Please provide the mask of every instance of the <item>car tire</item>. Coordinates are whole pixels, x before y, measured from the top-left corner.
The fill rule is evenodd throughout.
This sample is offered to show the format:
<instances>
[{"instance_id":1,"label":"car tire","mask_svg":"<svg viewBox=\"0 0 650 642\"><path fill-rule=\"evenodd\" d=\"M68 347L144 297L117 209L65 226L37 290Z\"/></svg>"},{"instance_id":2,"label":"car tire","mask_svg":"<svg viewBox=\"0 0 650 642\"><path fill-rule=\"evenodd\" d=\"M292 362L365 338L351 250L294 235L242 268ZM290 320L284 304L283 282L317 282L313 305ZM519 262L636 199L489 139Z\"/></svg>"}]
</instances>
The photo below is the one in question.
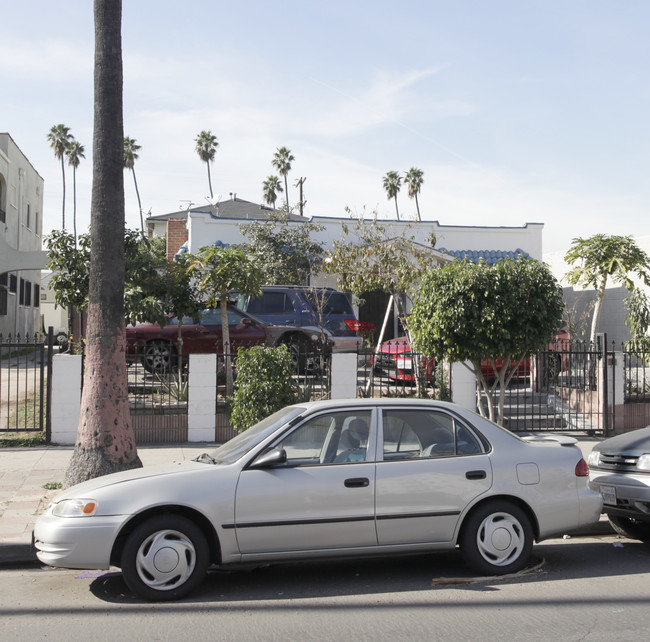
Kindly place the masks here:
<instances>
[{"instance_id":1,"label":"car tire","mask_svg":"<svg viewBox=\"0 0 650 642\"><path fill-rule=\"evenodd\" d=\"M479 573L489 575L501 575L520 571L527 563L531 554L534 536L530 520L523 510L508 501L494 501L480 506L470 513L463 527L459 542L462 556L467 564Z\"/></svg>"},{"instance_id":2,"label":"car tire","mask_svg":"<svg viewBox=\"0 0 650 642\"><path fill-rule=\"evenodd\" d=\"M627 517L608 515L608 518L612 527L617 534L632 539L636 539L650 543L650 522L635 519Z\"/></svg>"},{"instance_id":3,"label":"car tire","mask_svg":"<svg viewBox=\"0 0 650 642\"><path fill-rule=\"evenodd\" d=\"M65 332L58 332L55 336L55 341L59 348L59 352L64 352L68 351L69 347L68 337Z\"/></svg>"},{"instance_id":4,"label":"car tire","mask_svg":"<svg viewBox=\"0 0 650 642\"><path fill-rule=\"evenodd\" d=\"M145 345L142 355L142 362L144 369L153 374L166 374L170 372L174 364L174 354L172 345L168 342L159 340L153 341Z\"/></svg>"},{"instance_id":5,"label":"car tire","mask_svg":"<svg viewBox=\"0 0 650 642\"><path fill-rule=\"evenodd\" d=\"M121 558L121 567L124 580L131 591L138 596L151 601L166 601L180 599L193 590L204 579L209 563L209 549L205 536L195 523L182 516L167 514L156 516L140 524L128 537L124 546Z\"/></svg>"},{"instance_id":6,"label":"car tire","mask_svg":"<svg viewBox=\"0 0 650 642\"><path fill-rule=\"evenodd\" d=\"M282 339L281 343L287 346L291 355L292 362L298 374L314 374L314 347L312 343L307 337L300 335L291 335Z\"/></svg>"}]
</instances>

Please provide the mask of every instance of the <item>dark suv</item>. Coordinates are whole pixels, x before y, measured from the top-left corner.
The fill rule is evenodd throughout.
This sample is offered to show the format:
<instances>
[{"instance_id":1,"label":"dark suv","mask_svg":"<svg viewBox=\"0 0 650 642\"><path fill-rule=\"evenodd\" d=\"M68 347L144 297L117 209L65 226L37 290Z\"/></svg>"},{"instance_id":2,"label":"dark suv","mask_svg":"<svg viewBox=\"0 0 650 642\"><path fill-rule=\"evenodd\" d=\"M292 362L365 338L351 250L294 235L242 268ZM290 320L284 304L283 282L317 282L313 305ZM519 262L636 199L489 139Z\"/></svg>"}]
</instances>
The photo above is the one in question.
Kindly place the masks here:
<instances>
[{"instance_id":1,"label":"dark suv","mask_svg":"<svg viewBox=\"0 0 650 642\"><path fill-rule=\"evenodd\" d=\"M240 297L238 305L241 309L271 324L290 326L323 334L332 348L332 352L355 352L362 342L361 332L371 325L358 321L348 298L343 292L330 288L303 286L263 286L261 297Z\"/></svg>"}]
</instances>

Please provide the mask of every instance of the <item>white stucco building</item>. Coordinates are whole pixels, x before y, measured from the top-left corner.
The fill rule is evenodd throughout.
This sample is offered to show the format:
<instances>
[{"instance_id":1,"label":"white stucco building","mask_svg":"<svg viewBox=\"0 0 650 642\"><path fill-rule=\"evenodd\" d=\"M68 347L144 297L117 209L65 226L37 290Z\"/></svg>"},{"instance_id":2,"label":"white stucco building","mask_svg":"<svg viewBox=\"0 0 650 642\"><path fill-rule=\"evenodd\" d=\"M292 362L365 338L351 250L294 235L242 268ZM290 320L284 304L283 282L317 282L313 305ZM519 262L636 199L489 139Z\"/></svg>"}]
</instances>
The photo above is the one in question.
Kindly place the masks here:
<instances>
[{"instance_id":1,"label":"white stucco building","mask_svg":"<svg viewBox=\"0 0 650 642\"><path fill-rule=\"evenodd\" d=\"M29 336L41 330L40 315L40 283L41 269L45 264L45 252L41 252L44 181L8 133L0 133L0 336Z\"/></svg>"}]
</instances>

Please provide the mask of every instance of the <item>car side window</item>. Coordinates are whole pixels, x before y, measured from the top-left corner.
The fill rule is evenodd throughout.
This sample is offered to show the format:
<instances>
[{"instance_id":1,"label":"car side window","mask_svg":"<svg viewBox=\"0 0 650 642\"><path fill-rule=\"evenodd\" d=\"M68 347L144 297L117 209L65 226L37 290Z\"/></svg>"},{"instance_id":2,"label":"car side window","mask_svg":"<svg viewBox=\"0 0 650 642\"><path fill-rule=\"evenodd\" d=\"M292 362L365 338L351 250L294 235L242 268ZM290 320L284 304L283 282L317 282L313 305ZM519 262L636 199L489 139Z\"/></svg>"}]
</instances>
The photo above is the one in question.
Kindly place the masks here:
<instances>
[{"instance_id":1,"label":"car side window","mask_svg":"<svg viewBox=\"0 0 650 642\"><path fill-rule=\"evenodd\" d=\"M221 316L220 309L215 308L213 309L205 309L200 311L199 316L199 320L200 324L206 326L210 326L221 325Z\"/></svg>"},{"instance_id":2,"label":"car side window","mask_svg":"<svg viewBox=\"0 0 650 642\"><path fill-rule=\"evenodd\" d=\"M435 458L476 454L482 452L481 444L471 430L455 418L443 412L423 410L385 410L383 416L384 461L411 458Z\"/></svg>"},{"instance_id":3,"label":"car side window","mask_svg":"<svg viewBox=\"0 0 650 642\"><path fill-rule=\"evenodd\" d=\"M370 438L371 410L354 412L344 412L326 413L309 419L295 429L279 443L284 449L287 455L286 466L299 466L323 464L341 464L365 461L368 457L368 443Z\"/></svg>"}]
</instances>

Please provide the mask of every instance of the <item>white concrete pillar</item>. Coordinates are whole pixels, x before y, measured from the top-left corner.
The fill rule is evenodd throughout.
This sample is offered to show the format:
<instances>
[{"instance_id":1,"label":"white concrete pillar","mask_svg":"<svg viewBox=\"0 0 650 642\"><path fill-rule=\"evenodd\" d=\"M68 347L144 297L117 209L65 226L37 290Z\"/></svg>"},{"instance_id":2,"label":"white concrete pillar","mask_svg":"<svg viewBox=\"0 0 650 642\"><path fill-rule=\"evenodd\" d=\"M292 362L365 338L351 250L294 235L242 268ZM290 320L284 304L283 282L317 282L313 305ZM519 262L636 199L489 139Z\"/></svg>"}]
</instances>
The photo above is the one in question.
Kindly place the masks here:
<instances>
[{"instance_id":1,"label":"white concrete pillar","mask_svg":"<svg viewBox=\"0 0 650 642\"><path fill-rule=\"evenodd\" d=\"M212 442L215 438L215 423L217 387L217 354L203 354L201 355L189 355L188 414L188 442Z\"/></svg>"},{"instance_id":2,"label":"white concrete pillar","mask_svg":"<svg viewBox=\"0 0 650 642\"><path fill-rule=\"evenodd\" d=\"M452 382L451 386L452 390L452 401L457 404L471 411L476 411L476 376L463 364L459 362L452 364Z\"/></svg>"},{"instance_id":3,"label":"white concrete pillar","mask_svg":"<svg viewBox=\"0 0 650 642\"><path fill-rule=\"evenodd\" d=\"M331 399L347 399L356 398L357 394L357 353L332 353L331 388Z\"/></svg>"},{"instance_id":4,"label":"white concrete pillar","mask_svg":"<svg viewBox=\"0 0 650 642\"><path fill-rule=\"evenodd\" d=\"M80 411L82 380L81 382L82 360L81 355L72 355L63 353L53 355L52 370L51 439L52 444L65 445L73 445L76 440Z\"/></svg>"}]
</instances>

